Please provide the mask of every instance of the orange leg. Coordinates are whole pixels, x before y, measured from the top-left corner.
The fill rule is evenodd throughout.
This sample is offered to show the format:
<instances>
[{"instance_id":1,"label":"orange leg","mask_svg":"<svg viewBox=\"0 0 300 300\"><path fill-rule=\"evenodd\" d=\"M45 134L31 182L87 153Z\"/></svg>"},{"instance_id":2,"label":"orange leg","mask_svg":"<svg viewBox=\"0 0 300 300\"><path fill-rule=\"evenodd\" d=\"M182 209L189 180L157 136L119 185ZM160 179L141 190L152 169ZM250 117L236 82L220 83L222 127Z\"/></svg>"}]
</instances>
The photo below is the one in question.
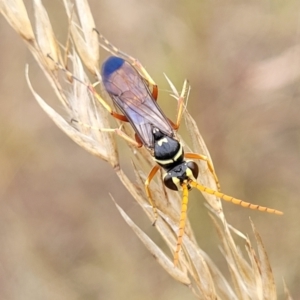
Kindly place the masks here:
<instances>
[{"instance_id":1,"label":"orange leg","mask_svg":"<svg viewBox=\"0 0 300 300\"><path fill-rule=\"evenodd\" d=\"M136 68L137 70L147 83L147 84L152 86L152 95L155 100L157 100L158 94L158 89L156 84L152 78L143 66L138 60L122 51L116 47L111 43L101 34L95 29L100 39L100 46L112 54L120 57L124 59L129 62L132 66ZM175 130L179 128L183 113L184 109L184 102L187 98L189 94L190 88L189 84L187 80L185 80L183 86L182 91L178 98L178 110L176 124L172 122L171 123Z\"/></svg>"},{"instance_id":2,"label":"orange leg","mask_svg":"<svg viewBox=\"0 0 300 300\"><path fill-rule=\"evenodd\" d=\"M153 178L156 174L160 167L158 166L160 165L155 165L150 172L145 182L145 186L146 194L148 198L149 202L151 205L153 209L154 216L154 220L153 225L155 225L155 223L158 217L158 214L157 209L155 203L152 198L150 188L149 190L149 185Z\"/></svg>"},{"instance_id":3,"label":"orange leg","mask_svg":"<svg viewBox=\"0 0 300 300\"><path fill-rule=\"evenodd\" d=\"M111 43L101 34L96 30L100 39L102 43L100 41L100 46L112 54L120 57L124 59L130 63L140 74L146 82L148 86L151 85L152 87L152 95L155 100L157 100L158 94L158 89L156 84L152 78L143 66L138 60L122 51L116 47Z\"/></svg>"},{"instance_id":4,"label":"orange leg","mask_svg":"<svg viewBox=\"0 0 300 300\"><path fill-rule=\"evenodd\" d=\"M216 174L213 166L211 162L208 158L207 156L202 155L194 153L185 153L185 158L196 159L203 160L201 161L206 161L208 168L213 176L216 184L217 186L218 191L220 191L220 184L218 178Z\"/></svg>"},{"instance_id":5,"label":"orange leg","mask_svg":"<svg viewBox=\"0 0 300 300\"><path fill-rule=\"evenodd\" d=\"M181 248L183 236L184 236L185 227L187 215L188 195L188 189L186 183L183 183L182 185L183 191L183 195L181 207L181 212L179 226L179 230L177 238L177 242L176 249L174 253L174 266L177 266L179 259L179 253Z\"/></svg>"},{"instance_id":6,"label":"orange leg","mask_svg":"<svg viewBox=\"0 0 300 300\"><path fill-rule=\"evenodd\" d=\"M274 214L281 215L284 213L278 210L254 204L243 201L224 194L220 192L212 190L193 181L191 181L190 184L193 187L199 190L200 191L213 195L224 200L232 203L237 205L241 205L242 207L249 208L254 210L258 210L264 212L272 213Z\"/></svg>"},{"instance_id":7,"label":"orange leg","mask_svg":"<svg viewBox=\"0 0 300 300\"><path fill-rule=\"evenodd\" d=\"M180 126L181 121L183 114L185 106L184 102L188 99L189 94L190 90L190 88L189 84L187 80L185 80L183 86L181 93L178 99L178 105L177 114L176 127L173 129L177 130Z\"/></svg>"},{"instance_id":8,"label":"orange leg","mask_svg":"<svg viewBox=\"0 0 300 300\"><path fill-rule=\"evenodd\" d=\"M126 122L128 122L128 120L126 116L119 114L113 110L110 106L96 91L93 84L89 84L83 81L75 76L69 71L60 64L53 59L50 55L48 55L48 59L49 57L56 65L59 69L66 73L66 75L86 86L87 88L100 103L112 116L119 120ZM95 86L97 84L96 82Z\"/></svg>"},{"instance_id":9,"label":"orange leg","mask_svg":"<svg viewBox=\"0 0 300 300\"><path fill-rule=\"evenodd\" d=\"M168 119L173 129L177 131L179 129L185 106L185 100L188 99L190 88L189 84L187 80L184 81L183 87L180 96L178 93L176 89L173 85L171 81L166 77L168 82L170 85L173 92L172 96L176 99L178 103L177 106L177 112L176 123L175 123L169 119Z\"/></svg>"},{"instance_id":10,"label":"orange leg","mask_svg":"<svg viewBox=\"0 0 300 300\"><path fill-rule=\"evenodd\" d=\"M126 116L119 114L113 110L110 106L96 91L94 87L97 83L94 84L94 85L86 83L72 74L72 73L62 66L62 65L55 61L53 59L50 55L47 56L56 64L59 69L66 73L67 76L79 82L85 86L87 87L87 88L100 103L113 117L121 121L128 122L128 120ZM71 122L76 122L81 125L91 129L98 130L104 132L113 132L115 133L133 145L138 148L142 147L142 142L137 136L135 140L133 139L121 130L122 126L122 125L118 128L113 129L103 128L97 128L81 122L77 120L71 120Z\"/></svg>"},{"instance_id":11,"label":"orange leg","mask_svg":"<svg viewBox=\"0 0 300 300\"><path fill-rule=\"evenodd\" d=\"M135 134L135 141L137 142L138 146L136 147L140 148L144 145L143 144L141 140L137 134Z\"/></svg>"},{"instance_id":12,"label":"orange leg","mask_svg":"<svg viewBox=\"0 0 300 300\"><path fill-rule=\"evenodd\" d=\"M153 100L157 100L158 96L158 88L156 84L154 86L153 84L152 97L155 99Z\"/></svg>"},{"instance_id":13,"label":"orange leg","mask_svg":"<svg viewBox=\"0 0 300 300\"><path fill-rule=\"evenodd\" d=\"M116 47L112 44L101 34L96 30L101 41L100 42L100 46L112 54L120 57L124 59L137 69L137 70L147 82L153 86L155 86L156 85L154 81L139 61L133 57L123 52Z\"/></svg>"},{"instance_id":14,"label":"orange leg","mask_svg":"<svg viewBox=\"0 0 300 300\"><path fill-rule=\"evenodd\" d=\"M122 129L122 125L121 124L120 128L112 129L99 129L100 131L109 132L113 132L115 133L125 140L129 143L138 148L142 147L143 145L140 141L133 139L129 136L123 131L120 129Z\"/></svg>"},{"instance_id":15,"label":"orange leg","mask_svg":"<svg viewBox=\"0 0 300 300\"><path fill-rule=\"evenodd\" d=\"M98 94L94 88L94 85L86 84L84 83L92 94L111 115L117 119L126 122L128 122L128 120L126 116L119 114L113 110L107 102Z\"/></svg>"},{"instance_id":16,"label":"orange leg","mask_svg":"<svg viewBox=\"0 0 300 300\"><path fill-rule=\"evenodd\" d=\"M142 147L143 145L140 140L139 138L134 139L129 136L123 131L122 130L123 125L122 125L118 128L100 128L89 125L76 120L71 120L71 122L75 122L87 128L103 132L110 132L114 133L118 135L129 143L138 148Z\"/></svg>"}]
</instances>

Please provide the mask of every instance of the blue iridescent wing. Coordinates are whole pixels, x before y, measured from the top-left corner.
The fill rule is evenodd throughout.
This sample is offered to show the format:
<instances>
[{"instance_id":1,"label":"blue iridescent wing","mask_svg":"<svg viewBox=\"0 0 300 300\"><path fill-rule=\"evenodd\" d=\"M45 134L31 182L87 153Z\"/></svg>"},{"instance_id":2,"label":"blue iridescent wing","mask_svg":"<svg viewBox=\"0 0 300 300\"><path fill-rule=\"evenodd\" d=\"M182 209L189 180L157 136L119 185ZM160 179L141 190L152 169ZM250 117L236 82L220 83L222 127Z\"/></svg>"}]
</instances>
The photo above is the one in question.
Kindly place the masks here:
<instances>
[{"instance_id":1,"label":"blue iridescent wing","mask_svg":"<svg viewBox=\"0 0 300 300\"><path fill-rule=\"evenodd\" d=\"M152 96L150 91L145 81L133 66L121 58L112 56L107 59L103 64L101 73L104 86L106 90L122 113L125 115L144 145L148 148L152 149L154 144L152 131L153 127L159 128L162 132L171 137L174 137L174 131L168 120Z\"/></svg>"}]
</instances>

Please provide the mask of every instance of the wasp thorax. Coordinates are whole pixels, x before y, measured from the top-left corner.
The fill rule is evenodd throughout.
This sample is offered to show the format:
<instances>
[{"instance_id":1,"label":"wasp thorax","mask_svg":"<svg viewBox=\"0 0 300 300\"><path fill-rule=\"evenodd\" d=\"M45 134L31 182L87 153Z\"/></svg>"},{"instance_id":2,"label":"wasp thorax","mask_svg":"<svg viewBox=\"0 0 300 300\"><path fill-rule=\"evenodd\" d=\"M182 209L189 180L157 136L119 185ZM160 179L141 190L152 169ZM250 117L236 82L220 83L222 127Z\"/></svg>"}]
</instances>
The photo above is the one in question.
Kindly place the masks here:
<instances>
[{"instance_id":1,"label":"wasp thorax","mask_svg":"<svg viewBox=\"0 0 300 300\"><path fill-rule=\"evenodd\" d=\"M165 134L161 132L158 128L154 127L153 127L152 131L154 139L154 141L158 141L159 140L165 136Z\"/></svg>"},{"instance_id":2,"label":"wasp thorax","mask_svg":"<svg viewBox=\"0 0 300 300\"><path fill-rule=\"evenodd\" d=\"M182 162L184 153L183 150L182 146L179 142L179 141L165 134L158 129L157 128L153 128L154 146L154 155L156 162L160 165L165 169L168 169L173 167L175 162L175 164L177 164Z\"/></svg>"}]
</instances>

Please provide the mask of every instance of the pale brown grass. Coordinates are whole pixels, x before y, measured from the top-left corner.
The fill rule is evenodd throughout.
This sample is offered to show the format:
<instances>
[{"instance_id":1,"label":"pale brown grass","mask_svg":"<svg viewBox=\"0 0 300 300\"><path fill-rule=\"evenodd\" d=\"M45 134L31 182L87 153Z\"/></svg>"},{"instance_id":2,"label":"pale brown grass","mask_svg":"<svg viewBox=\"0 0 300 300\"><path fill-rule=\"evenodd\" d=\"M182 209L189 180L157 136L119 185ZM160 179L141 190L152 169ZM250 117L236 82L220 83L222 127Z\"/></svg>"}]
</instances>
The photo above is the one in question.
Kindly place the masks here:
<instances>
[{"instance_id":1,"label":"pale brown grass","mask_svg":"<svg viewBox=\"0 0 300 300\"><path fill-rule=\"evenodd\" d=\"M125 186L149 219L153 222L153 212L144 192L144 181L148 171L153 164L152 158L146 150L142 149L137 151L129 146L134 153L133 167L136 175L136 183L131 182L120 166L117 146L113 134L95 130L79 124L70 123L70 119L74 119L97 128L110 128L110 118L104 108L100 106L84 85L75 80L68 81L68 88L61 81L62 73L53 62L47 58L48 53L56 61L63 63L67 53L67 62L71 64L72 72L76 77L85 82L89 80L85 70L98 79L99 51L99 45L97 33L93 29L95 25L87 1L77 1L75 7L73 1L65 0L64 4L69 20L70 37L72 41L69 46L70 52L62 54L46 11L40 1L34 0L35 20L35 31L28 17L25 6L21 0L11 0L0 3L1 12L13 28L24 41L38 63L56 94L60 103L66 112L63 116L46 103L41 96L36 93L30 82L30 70L26 69L26 73L28 84L37 102L58 127L85 150L109 163L119 177L121 183ZM198 245L189 222L187 224L178 268L174 268L172 255L164 253L134 222L118 204L118 200L114 199L116 207L125 221L140 239L159 264L176 280L184 284L194 291L195 297L202 299L276 299L276 288L271 267L260 236L251 222L256 242L257 252L253 248L248 237L227 223L220 200L211 195L203 194L207 201L211 217L220 238L222 253L227 262L230 278L223 277L218 267ZM166 191L159 179L151 184L152 194L159 211L159 217L155 226L173 254L176 243L181 198L179 193ZM209 156L207 148L191 115L186 110L185 120L192 136L193 142L193 151ZM208 172L205 163L200 163L200 171L202 175L198 180L204 185L216 190L215 182ZM235 239L243 239L247 253L246 258L235 243ZM292 299L286 287L286 299ZM126 131L131 132L130 126L125 126Z\"/></svg>"}]
</instances>

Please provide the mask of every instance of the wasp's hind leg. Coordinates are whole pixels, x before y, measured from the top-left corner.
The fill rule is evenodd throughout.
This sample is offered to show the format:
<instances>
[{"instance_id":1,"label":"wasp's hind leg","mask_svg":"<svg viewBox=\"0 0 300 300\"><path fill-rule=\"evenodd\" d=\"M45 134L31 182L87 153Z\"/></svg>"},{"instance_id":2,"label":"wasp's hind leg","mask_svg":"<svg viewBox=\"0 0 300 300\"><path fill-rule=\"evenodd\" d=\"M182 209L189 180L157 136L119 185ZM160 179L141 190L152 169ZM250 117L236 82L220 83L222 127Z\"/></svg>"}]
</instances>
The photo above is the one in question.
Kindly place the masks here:
<instances>
[{"instance_id":1,"label":"wasp's hind leg","mask_svg":"<svg viewBox=\"0 0 300 300\"><path fill-rule=\"evenodd\" d=\"M173 93L170 95L173 97L177 100L178 104L177 105L177 115L175 124L172 120L168 119L173 128L173 129L177 131L179 129L181 121L185 107L185 102L187 101L189 94L190 90L190 86L188 80L185 80L183 86L181 93L179 94L177 90L167 76L166 77L166 78L171 88Z\"/></svg>"},{"instance_id":2,"label":"wasp's hind leg","mask_svg":"<svg viewBox=\"0 0 300 300\"><path fill-rule=\"evenodd\" d=\"M117 56L122 58L131 64L140 74L143 77L147 84L149 88L152 87L152 92L151 92L154 99L157 100L158 93L158 89L156 84L152 78L140 62L135 58L127 54L116 47L111 43L101 34L97 31L100 41L100 46L113 55Z\"/></svg>"},{"instance_id":3,"label":"wasp's hind leg","mask_svg":"<svg viewBox=\"0 0 300 300\"><path fill-rule=\"evenodd\" d=\"M156 174L160 167L157 165L155 165L150 172L145 182L145 188L146 194L148 198L148 200L151 205L153 209L154 217L153 225L155 225L156 221L158 217L158 215L157 208L153 199L151 193L149 186L152 180Z\"/></svg>"}]
</instances>

